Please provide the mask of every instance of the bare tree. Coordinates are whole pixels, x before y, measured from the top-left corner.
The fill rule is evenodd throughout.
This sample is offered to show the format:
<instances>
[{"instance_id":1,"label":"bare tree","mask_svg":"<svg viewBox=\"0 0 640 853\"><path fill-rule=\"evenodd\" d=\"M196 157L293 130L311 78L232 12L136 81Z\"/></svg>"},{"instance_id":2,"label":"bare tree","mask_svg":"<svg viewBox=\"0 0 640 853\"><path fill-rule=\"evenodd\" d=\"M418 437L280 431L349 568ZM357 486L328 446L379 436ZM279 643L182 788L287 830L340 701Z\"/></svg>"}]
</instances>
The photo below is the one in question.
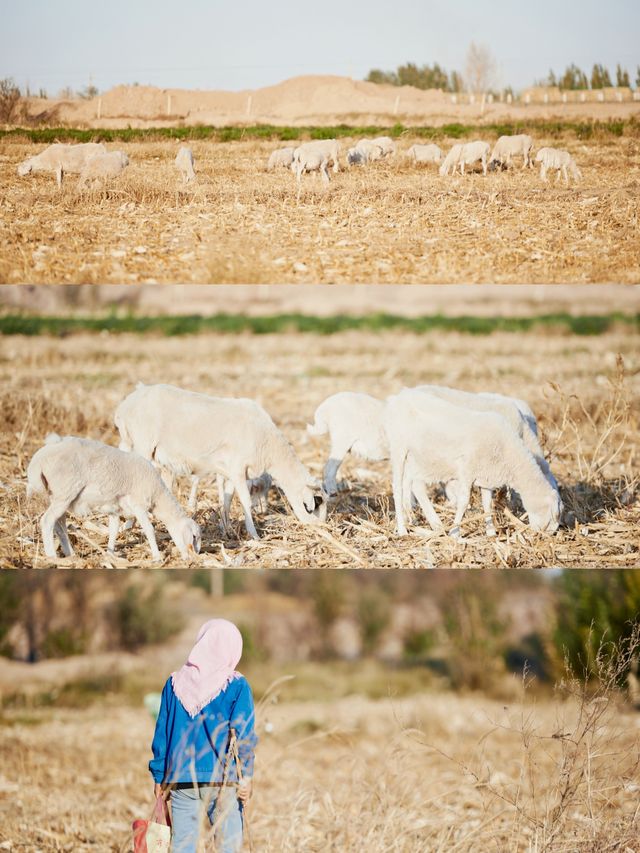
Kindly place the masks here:
<instances>
[{"instance_id":1,"label":"bare tree","mask_svg":"<svg viewBox=\"0 0 640 853\"><path fill-rule=\"evenodd\" d=\"M477 45L472 41L467 52L464 77L466 86L469 92L476 94L484 94L495 84L496 68L496 62L489 48L484 45Z\"/></svg>"},{"instance_id":2,"label":"bare tree","mask_svg":"<svg viewBox=\"0 0 640 853\"><path fill-rule=\"evenodd\" d=\"M12 119L16 114L21 97L20 90L11 77L0 80L0 122L5 123L11 123Z\"/></svg>"}]
</instances>

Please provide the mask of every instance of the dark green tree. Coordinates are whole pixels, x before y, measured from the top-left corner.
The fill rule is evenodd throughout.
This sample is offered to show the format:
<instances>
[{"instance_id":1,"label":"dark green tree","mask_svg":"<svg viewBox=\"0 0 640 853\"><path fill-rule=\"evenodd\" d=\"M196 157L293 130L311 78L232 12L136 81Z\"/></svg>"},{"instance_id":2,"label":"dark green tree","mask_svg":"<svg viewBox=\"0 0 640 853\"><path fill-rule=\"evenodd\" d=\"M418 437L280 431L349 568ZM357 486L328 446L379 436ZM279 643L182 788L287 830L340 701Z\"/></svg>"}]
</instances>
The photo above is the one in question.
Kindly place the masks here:
<instances>
[{"instance_id":1,"label":"dark green tree","mask_svg":"<svg viewBox=\"0 0 640 853\"><path fill-rule=\"evenodd\" d=\"M618 64L616 70L616 86L621 87L630 87L630 81L629 74L627 70L622 68L620 64Z\"/></svg>"},{"instance_id":2,"label":"dark green tree","mask_svg":"<svg viewBox=\"0 0 640 853\"><path fill-rule=\"evenodd\" d=\"M565 656L574 671L579 674L593 674L596 656L602 643L617 645L631 636L633 624L640 619L640 572L629 570L596 572L572 570L564 572L557 582L558 594L556 614L556 625L553 635L553 643L556 651L557 667L561 672Z\"/></svg>"}]
</instances>

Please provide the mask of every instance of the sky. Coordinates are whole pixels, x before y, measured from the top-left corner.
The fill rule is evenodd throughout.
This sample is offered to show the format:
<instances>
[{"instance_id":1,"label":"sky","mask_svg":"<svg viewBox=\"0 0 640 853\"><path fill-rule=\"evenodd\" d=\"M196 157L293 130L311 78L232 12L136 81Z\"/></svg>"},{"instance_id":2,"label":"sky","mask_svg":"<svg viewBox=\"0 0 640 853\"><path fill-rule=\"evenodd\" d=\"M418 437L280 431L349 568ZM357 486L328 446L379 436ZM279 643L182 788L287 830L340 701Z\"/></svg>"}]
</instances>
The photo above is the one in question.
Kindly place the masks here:
<instances>
[{"instance_id":1,"label":"sky","mask_svg":"<svg viewBox=\"0 0 640 853\"><path fill-rule=\"evenodd\" d=\"M301 74L337 74L363 80L371 68L390 70L410 60L420 64L437 62L447 70L463 70L466 52L471 40L489 47L497 62L497 87L511 85L518 90L545 76L550 68L560 73L572 61L589 73L594 63L601 62L613 72L618 61L628 68L633 83L640 60L640 0L538 0L528 3L467 0L366 0L329 0L305 6L304 0L240 0L235 2L212 0L117 0L98 3L86 0L0 0L0 78L9 77L36 93L42 86L51 96L67 85L78 91L91 81L101 92L124 82L177 88L237 90L267 86Z\"/></svg>"}]
</instances>

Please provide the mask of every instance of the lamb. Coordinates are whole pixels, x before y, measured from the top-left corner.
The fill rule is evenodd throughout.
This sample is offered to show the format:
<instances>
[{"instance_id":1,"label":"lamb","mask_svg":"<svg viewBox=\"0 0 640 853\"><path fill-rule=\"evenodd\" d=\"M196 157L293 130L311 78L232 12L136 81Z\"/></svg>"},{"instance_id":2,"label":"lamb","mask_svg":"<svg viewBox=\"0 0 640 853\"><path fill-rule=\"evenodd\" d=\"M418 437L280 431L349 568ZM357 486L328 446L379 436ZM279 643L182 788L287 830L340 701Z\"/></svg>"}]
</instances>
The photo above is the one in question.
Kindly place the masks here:
<instances>
[{"instance_id":1,"label":"lamb","mask_svg":"<svg viewBox=\"0 0 640 853\"><path fill-rule=\"evenodd\" d=\"M195 179L194 160L193 154L191 148L182 145L179 149L174 162L176 167L181 174L185 184Z\"/></svg>"},{"instance_id":2,"label":"lamb","mask_svg":"<svg viewBox=\"0 0 640 853\"><path fill-rule=\"evenodd\" d=\"M382 149L383 157L391 157L395 155L396 151L396 146L394 141L389 136L381 136L370 140L372 144L379 146Z\"/></svg>"},{"instance_id":3,"label":"lamb","mask_svg":"<svg viewBox=\"0 0 640 853\"><path fill-rule=\"evenodd\" d=\"M83 517L93 511L108 513L109 517L108 551L113 552L119 527L119 516L135 517L146 535L154 562L162 560L149 515L151 511L166 527L184 560L200 550L201 532L197 523L187 516L163 483L156 469L138 454L128 454L97 441L70 436L64 438L52 433L30 461L27 471L27 497L45 492L51 497L49 505L40 522L45 553L49 557L56 557L54 531L58 535L64 556L74 556L66 527L66 514L70 511Z\"/></svg>"},{"instance_id":4,"label":"lamb","mask_svg":"<svg viewBox=\"0 0 640 853\"><path fill-rule=\"evenodd\" d=\"M369 140L364 139L359 141L355 147L348 149L347 156L347 161L349 165L360 164L364 164L382 159L385 155L381 146Z\"/></svg>"},{"instance_id":5,"label":"lamb","mask_svg":"<svg viewBox=\"0 0 640 853\"><path fill-rule=\"evenodd\" d=\"M294 148L290 146L274 150L268 159L267 170L271 171L279 167L290 168L293 162Z\"/></svg>"},{"instance_id":6,"label":"lamb","mask_svg":"<svg viewBox=\"0 0 640 853\"><path fill-rule=\"evenodd\" d=\"M329 458L324 468L323 479L323 487L329 496L337 496L337 472L347 453L351 452L367 460L376 461L387 459L389 455L386 436L382 424L383 402L367 394L352 392L339 392L325 399L316 409L313 424L307 424L307 433L312 436L319 436L329 433L331 444Z\"/></svg>"},{"instance_id":7,"label":"lamb","mask_svg":"<svg viewBox=\"0 0 640 853\"><path fill-rule=\"evenodd\" d=\"M49 146L39 154L24 161L17 168L18 175L24 176L32 172L55 172L58 187L61 187L63 178L65 173L81 173L83 168L89 159L98 154L106 154L107 150L104 144L99 143L66 144L56 143Z\"/></svg>"},{"instance_id":8,"label":"lamb","mask_svg":"<svg viewBox=\"0 0 640 853\"><path fill-rule=\"evenodd\" d=\"M304 143L294 150L293 161L291 167L294 172L299 183L304 172L319 171L322 177L323 182L329 183L328 167L332 162L334 174L339 171L339 146L335 139L320 140Z\"/></svg>"},{"instance_id":9,"label":"lamb","mask_svg":"<svg viewBox=\"0 0 640 853\"><path fill-rule=\"evenodd\" d=\"M461 176L465 174L465 165L472 165L478 161L481 161L484 175L486 176L487 172L487 163L490 147L488 143L481 141L476 141L464 144L458 144L454 145L447 155L439 170L440 176L448 175L451 168L454 173L456 168L459 164Z\"/></svg>"},{"instance_id":10,"label":"lamb","mask_svg":"<svg viewBox=\"0 0 640 853\"><path fill-rule=\"evenodd\" d=\"M518 399L492 393L475 393L434 385L420 385L416 390L444 400L454 405L477 411L493 412L502 415L533 456L548 483L556 492L560 503L558 484L551 471L538 440L536 418L527 403ZM483 493L483 504L489 507L485 517L487 535L495 536L495 529L491 513L492 494L490 489L488 495Z\"/></svg>"},{"instance_id":11,"label":"lamb","mask_svg":"<svg viewBox=\"0 0 640 853\"><path fill-rule=\"evenodd\" d=\"M561 171L567 186L569 182L568 172L576 181L582 177L582 173L568 151L547 147L539 150L536 157L536 162L541 164L540 178L546 182L547 178L547 171L555 169L557 172L556 182L559 180Z\"/></svg>"},{"instance_id":12,"label":"lamb","mask_svg":"<svg viewBox=\"0 0 640 853\"><path fill-rule=\"evenodd\" d=\"M89 182L94 182L99 179L116 177L122 173L129 163L128 156L121 150L109 152L95 155L88 160L81 170L78 186L83 187Z\"/></svg>"},{"instance_id":13,"label":"lamb","mask_svg":"<svg viewBox=\"0 0 640 853\"><path fill-rule=\"evenodd\" d=\"M415 144L407 150L406 155L412 159L416 163L440 163L442 160L442 152L439 146L435 144Z\"/></svg>"},{"instance_id":14,"label":"lamb","mask_svg":"<svg viewBox=\"0 0 640 853\"><path fill-rule=\"evenodd\" d=\"M121 436L121 450L134 450L163 470L164 477L171 482L174 475L192 475L203 477L219 473L224 479L224 512L226 516L235 490L243 507L247 532L254 539L259 538L253 522L248 479L269 473L282 489L297 518L304 523L315 524L325 520L326 504L320 488L265 410L252 400L212 397L167 385L144 385L140 382L135 390L118 405L114 419Z\"/></svg>"},{"instance_id":15,"label":"lamb","mask_svg":"<svg viewBox=\"0 0 640 853\"><path fill-rule=\"evenodd\" d=\"M493 412L473 411L415 389L407 389L387 399L383 415L383 424L389 443L393 474L393 490L396 513L397 534L407 534L404 516L407 494L409 490L415 495L427 519L434 530L442 530L443 526L428 496L426 485L441 482L455 486L456 512L450 535L459 537L461 522L468 507L471 489L474 484L482 489L484 516L490 512L490 491L507 484L520 494L533 530L553 532L558 528L561 508L556 491L546 479L531 453L503 416Z\"/></svg>"},{"instance_id":16,"label":"lamb","mask_svg":"<svg viewBox=\"0 0 640 853\"><path fill-rule=\"evenodd\" d=\"M523 168L529 167L533 167L533 162L531 156L531 150L533 146L533 141L531 137L525 134L517 135L505 135L500 137L497 141L492 151L488 170L493 171L498 168L511 166L513 156L523 156Z\"/></svg>"}]
</instances>

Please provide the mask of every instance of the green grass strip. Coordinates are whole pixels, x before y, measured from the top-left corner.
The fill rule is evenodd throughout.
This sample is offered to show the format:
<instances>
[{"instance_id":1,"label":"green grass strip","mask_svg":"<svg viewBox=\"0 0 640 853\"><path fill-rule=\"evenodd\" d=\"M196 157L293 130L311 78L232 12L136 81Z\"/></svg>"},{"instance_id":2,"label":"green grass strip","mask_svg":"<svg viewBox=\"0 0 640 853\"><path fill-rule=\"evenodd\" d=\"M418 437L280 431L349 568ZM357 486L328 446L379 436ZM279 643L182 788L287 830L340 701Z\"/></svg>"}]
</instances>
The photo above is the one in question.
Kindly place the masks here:
<instances>
[{"instance_id":1,"label":"green grass strip","mask_svg":"<svg viewBox=\"0 0 640 853\"><path fill-rule=\"evenodd\" d=\"M462 138L481 135L508 135L527 132L550 137L558 137L570 133L582 140L600 137L640 137L640 121L635 118L610 121L589 120L581 122L543 120L539 119L479 125L454 123L436 127L427 125L407 127L398 123L392 126L353 126L345 124L328 127L311 126L297 127L265 125L216 127L208 126L149 128L87 129L64 127L16 128L0 130L0 138L25 137L35 143L103 141L108 142L123 142L173 140L208 140L222 142L253 139L265 139L278 141L387 135L397 138L403 135L416 136L427 139Z\"/></svg>"},{"instance_id":2,"label":"green grass strip","mask_svg":"<svg viewBox=\"0 0 640 853\"><path fill-rule=\"evenodd\" d=\"M625 325L640 332L640 314L631 315L612 313L603 315L575 316L565 313L558 313L527 317L488 317L431 315L415 317L405 317L383 313L358 316L339 315L324 317L310 316L298 313L261 316L220 313L208 316L195 315L173 316L139 316L132 314L111 314L99 316L40 316L18 313L0 314L0 335L46 335L60 337L86 332L153 334L167 337L205 333L239 334L244 332L258 335L293 332L329 335L350 330L377 332L397 330L419 334L437 330L486 335L499 331L518 333L543 330L580 335L597 335L605 333L615 325Z\"/></svg>"}]
</instances>

